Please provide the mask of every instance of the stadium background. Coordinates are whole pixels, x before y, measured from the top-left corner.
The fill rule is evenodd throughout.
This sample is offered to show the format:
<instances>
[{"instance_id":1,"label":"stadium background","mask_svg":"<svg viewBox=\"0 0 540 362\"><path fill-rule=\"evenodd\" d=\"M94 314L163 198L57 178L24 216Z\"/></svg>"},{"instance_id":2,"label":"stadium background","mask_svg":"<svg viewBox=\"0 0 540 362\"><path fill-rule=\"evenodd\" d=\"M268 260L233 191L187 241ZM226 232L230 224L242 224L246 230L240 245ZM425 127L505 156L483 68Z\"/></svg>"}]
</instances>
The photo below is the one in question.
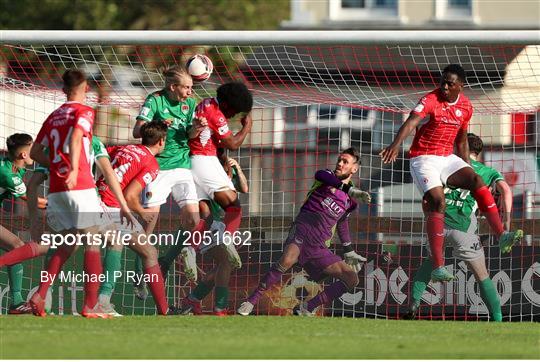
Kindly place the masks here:
<instances>
[{"instance_id":1,"label":"stadium background","mask_svg":"<svg viewBox=\"0 0 540 362\"><path fill-rule=\"evenodd\" d=\"M229 154L240 162L250 182L250 194L241 196L244 215L242 229L253 232L252 246L239 249L245 266L233 276L231 307L238 303L278 256L287 228L309 188L315 169L331 167L338 151L350 145L361 148L363 166L356 182L373 193L374 199L371 205L361 208L350 221L357 250L368 258L356 293L347 295L325 310L325 314L364 316L394 317L405 308L411 278L424 252L418 245L423 237L418 191L411 184L406 155L402 154L398 163L387 167L382 165L377 155L383 145L387 145L418 98L436 86L441 67L452 62L459 62L470 72L469 86L466 90L477 110L470 129L481 135L486 144L484 159L502 172L513 188L515 199L514 223L525 228L527 239L511 255L500 258L496 246L489 247L489 268L502 296L503 312L513 320L538 320L540 313L537 210L534 203L538 196L538 142L538 96L540 60L538 46L496 45L435 47L431 46L256 46L98 46L10 45L2 45L2 88L0 143L5 145L5 137L18 130L35 135L45 116L63 101L62 94L57 91L59 76L66 67L76 66L85 69L96 83L89 102L99 109L95 132L106 144L129 143L134 118L145 94L160 87L159 68L172 63L182 63L193 53L206 53L212 58L215 68L213 78L194 89L198 99L211 95L216 86L229 79L244 79L254 91L256 99L255 124L251 135L240 151ZM473 319L485 317L485 309L475 291L472 275L461 264L447 258L459 278L457 282L445 288L433 287L426 293L424 301L430 303L420 314L428 318L460 318ZM284 279L283 287L272 292L258 310L260 314L287 314L298 300L311 296L320 287L306 280L299 270ZM144 304L133 297L131 285L119 282L113 301L122 314L154 314L151 298ZM63 285L61 289L54 287L54 312L70 314L80 300L82 286ZM23 203L4 202L1 223L27 236ZM180 274L169 278L169 298L176 301L191 287ZM163 209L159 231L174 232L176 207L169 202ZM41 259L26 263L25 288L35 287ZM305 2L294 1L292 5L292 20L282 25L291 28L300 17L295 11L307 11ZM0 300L3 314L7 305L6 273L0 273ZM126 250L123 269L133 268L133 254ZM384 0L390 10L398 3ZM211 310L210 297L204 307Z\"/></svg>"}]
</instances>

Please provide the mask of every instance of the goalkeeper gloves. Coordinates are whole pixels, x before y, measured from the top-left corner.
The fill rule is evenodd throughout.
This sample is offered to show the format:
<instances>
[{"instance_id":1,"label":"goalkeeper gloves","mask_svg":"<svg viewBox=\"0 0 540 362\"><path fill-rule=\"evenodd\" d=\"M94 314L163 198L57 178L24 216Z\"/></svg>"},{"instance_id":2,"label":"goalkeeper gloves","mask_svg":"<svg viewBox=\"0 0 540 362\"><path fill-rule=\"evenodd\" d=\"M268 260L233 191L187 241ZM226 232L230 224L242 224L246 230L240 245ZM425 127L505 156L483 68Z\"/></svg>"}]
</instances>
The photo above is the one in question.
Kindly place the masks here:
<instances>
[{"instance_id":1,"label":"goalkeeper gloves","mask_svg":"<svg viewBox=\"0 0 540 362\"><path fill-rule=\"evenodd\" d=\"M348 184L342 183L340 187L341 190L347 193L350 197L355 199L361 203L370 203L371 201L371 197L369 193L361 190Z\"/></svg>"},{"instance_id":2,"label":"goalkeeper gloves","mask_svg":"<svg viewBox=\"0 0 540 362\"><path fill-rule=\"evenodd\" d=\"M343 254L345 263L347 264L357 273L361 271L362 265L367 259L358 254L354 251L349 251Z\"/></svg>"},{"instance_id":3,"label":"goalkeeper gloves","mask_svg":"<svg viewBox=\"0 0 540 362\"><path fill-rule=\"evenodd\" d=\"M371 201L371 197L369 193L354 187L351 187L348 192L348 195L355 199L361 203L370 203Z\"/></svg>"}]
</instances>

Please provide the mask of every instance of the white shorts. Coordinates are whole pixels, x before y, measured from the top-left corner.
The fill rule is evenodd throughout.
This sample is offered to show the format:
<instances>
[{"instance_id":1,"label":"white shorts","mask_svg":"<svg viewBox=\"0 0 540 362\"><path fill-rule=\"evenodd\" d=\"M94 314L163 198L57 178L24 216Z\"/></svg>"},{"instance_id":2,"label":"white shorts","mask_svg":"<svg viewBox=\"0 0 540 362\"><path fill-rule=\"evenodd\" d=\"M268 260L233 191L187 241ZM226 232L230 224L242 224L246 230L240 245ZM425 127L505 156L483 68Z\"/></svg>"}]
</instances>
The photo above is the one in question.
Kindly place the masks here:
<instances>
[{"instance_id":1,"label":"white shorts","mask_svg":"<svg viewBox=\"0 0 540 362\"><path fill-rule=\"evenodd\" d=\"M448 177L464 167L470 167L470 165L456 155L452 154L447 156L421 155L410 159L410 170L414 183L422 194L424 194L432 188L446 185Z\"/></svg>"},{"instance_id":2,"label":"white shorts","mask_svg":"<svg viewBox=\"0 0 540 362\"><path fill-rule=\"evenodd\" d=\"M216 246L223 242L223 235L225 231L225 224L219 221L213 221L210 227L209 231L211 234L211 241L204 239L199 248L199 252L203 255L211 249Z\"/></svg>"},{"instance_id":3,"label":"white shorts","mask_svg":"<svg viewBox=\"0 0 540 362\"><path fill-rule=\"evenodd\" d=\"M95 189L91 189L68 191L52 193L48 195L47 208L46 212L48 225L53 231L58 232L71 229L85 229L94 226L99 226L108 221L103 209L102 204Z\"/></svg>"},{"instance_id":4,"label":"white shorts","mask_svg":"<svg viewBox=\"0 0 540 362\"><path fill-rule=\"evenodd\" d=\"M453 250L453 257L463 261L473 261L479 258L483 258L485 256L482 244L478 235L474 233L468 233L458 230L445 228L444 231L445 245L451 246ZM427 249L430 256L431 254L428 242L427 245Z\"/></svg>"},{"instance_id":5,"label":"white shorts","mask_svg":"<svg viewBox=\"0 0 540 362\"><path fill-rule=\"evenodd\" d=\"M198 199L194 181L191 170L182 168L176 168L178 169L166 170L160 170L156 179L146 186L142 196L142 203L145 208L161 205L165 203L171 191L174 200L181 208L187 204L198 204Z\"/></svg>"},{"instance_id":6,"label":"white shorts","mask_svg":"<svg viewBox=\"0 0 540 362\"><path fill-rule=\"evenodd\" d=\"M214 200L214 192L229 190L236 191L231 179L230 179L220 163L218 158L214 156L195 155L191 157L192 169L191 169L197 188L197 192L199 200Z\"/></svg>"},{"instance_id":7,"label":"white shorts","mask_svg":"<svg viewBox=\"0 0 540 362\"><path fill-rule=\"evenodd\" d=\"M111 222L116 226L112 229L119 230L121 235L123 234L144 233L144 229L136 219L135 224L130 226L127 225L127 220L124 219L123 223L120 216L120 208L110 207L106 205L103 205L104 212L107 214Z\"/></svg>"}]
</instances>

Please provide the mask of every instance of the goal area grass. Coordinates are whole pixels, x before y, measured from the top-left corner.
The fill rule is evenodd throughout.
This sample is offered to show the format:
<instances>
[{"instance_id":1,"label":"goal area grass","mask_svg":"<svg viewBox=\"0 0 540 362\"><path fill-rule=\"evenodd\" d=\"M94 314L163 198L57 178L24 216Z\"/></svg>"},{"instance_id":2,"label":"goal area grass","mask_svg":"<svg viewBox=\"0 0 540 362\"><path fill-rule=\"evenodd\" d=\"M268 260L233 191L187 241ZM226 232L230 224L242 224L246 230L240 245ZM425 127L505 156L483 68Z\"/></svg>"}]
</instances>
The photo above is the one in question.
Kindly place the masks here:
<instances>
[{"instance_id":1,"label":"goal area grass","mask_svg":"<svg viewBox=\"0 0 540 362\"><path fill-rule=\"evenodd\" d=\"M395 358L406 359L495 359L520 358L535 359L540 355L540 327L538 323L507 323L387 320L317 317L313 318L291 317L251 317L177 316L163 317L133 316L104 320L67 316L49 316L43 319L30 316L0 316L0 359L11 359L204 359L364 359L368 358L383 359Z\"/></svg>"}]
</instances>

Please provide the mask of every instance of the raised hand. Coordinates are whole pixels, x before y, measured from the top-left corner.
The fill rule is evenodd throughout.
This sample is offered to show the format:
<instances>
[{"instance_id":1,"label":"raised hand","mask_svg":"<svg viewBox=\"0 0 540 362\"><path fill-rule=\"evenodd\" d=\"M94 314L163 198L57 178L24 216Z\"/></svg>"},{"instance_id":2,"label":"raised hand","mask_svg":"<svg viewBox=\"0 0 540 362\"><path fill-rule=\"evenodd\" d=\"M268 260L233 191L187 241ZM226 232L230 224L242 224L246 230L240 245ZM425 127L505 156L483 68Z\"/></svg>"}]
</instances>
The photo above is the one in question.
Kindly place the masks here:
<instances>
[{"instance_id":1,"label":"raised hand","mask_svg":"<svg viewBox=\"0 0 540 362\"><path fill-rule=\"evenodd\" d=\"M379 154L381 157L384 164L391 163L395 161L396 160L399 153L399 145L393 145L393 144L383 149Z\"/></svg>"}]
</instances>

